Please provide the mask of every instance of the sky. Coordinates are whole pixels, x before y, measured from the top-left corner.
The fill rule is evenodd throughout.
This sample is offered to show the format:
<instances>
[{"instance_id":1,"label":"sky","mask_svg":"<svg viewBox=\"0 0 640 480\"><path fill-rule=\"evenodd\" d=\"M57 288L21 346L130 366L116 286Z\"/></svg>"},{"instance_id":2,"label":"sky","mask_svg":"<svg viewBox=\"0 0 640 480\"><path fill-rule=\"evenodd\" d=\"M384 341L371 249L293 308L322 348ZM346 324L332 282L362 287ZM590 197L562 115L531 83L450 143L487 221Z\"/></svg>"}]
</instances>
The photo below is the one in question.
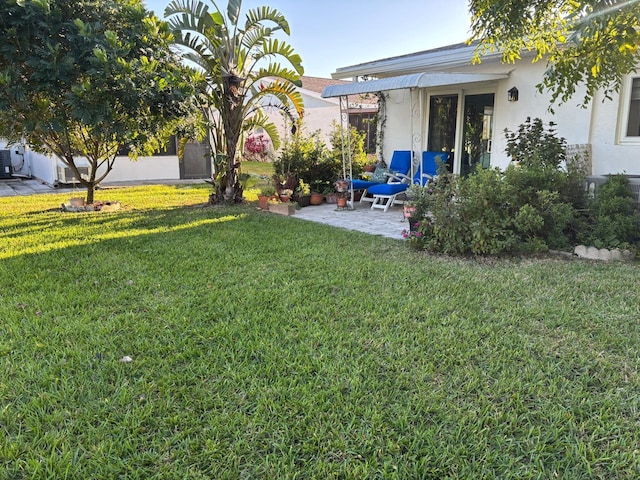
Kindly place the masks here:
<instances>
[{"instance_id":1,"label":"sky","mask_svg":"<svg viewBox=\"0 0 640 480\"><path fill-rule=\"evenodd\" d=\"M288 21L291 29L291 35L284 38L302 58L306 76L329 78L339 68L390 57L412 53L462 42L468 38L470 24L467 0L249 0L244 0L242 4L243 15L250 8L267 5L280 11ZM148 9L153 10L162 19L169 0L144 0ZM217 0L219 7L226 9L227 1Z\"/></svg>"}]
</instances>

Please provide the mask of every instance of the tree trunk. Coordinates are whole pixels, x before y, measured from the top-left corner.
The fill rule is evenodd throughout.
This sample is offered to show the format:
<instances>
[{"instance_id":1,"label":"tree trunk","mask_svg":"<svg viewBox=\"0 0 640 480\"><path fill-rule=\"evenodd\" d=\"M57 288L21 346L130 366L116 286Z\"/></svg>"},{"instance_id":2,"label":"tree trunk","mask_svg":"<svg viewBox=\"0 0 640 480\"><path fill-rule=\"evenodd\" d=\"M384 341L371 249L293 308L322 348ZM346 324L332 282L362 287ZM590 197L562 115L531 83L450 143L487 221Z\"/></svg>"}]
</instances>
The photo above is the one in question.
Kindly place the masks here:
<instances>
[{"instance_id":1,"label":"tree trunk","mask_svg":"<svg viewBox=\"0 0 640 480\"><path fill-rule=\"evenodd\" d=\"M94 203L95 184L91 182L87 186L87 196L86 203L90 205Z\"/></svg>"}]
</instances>

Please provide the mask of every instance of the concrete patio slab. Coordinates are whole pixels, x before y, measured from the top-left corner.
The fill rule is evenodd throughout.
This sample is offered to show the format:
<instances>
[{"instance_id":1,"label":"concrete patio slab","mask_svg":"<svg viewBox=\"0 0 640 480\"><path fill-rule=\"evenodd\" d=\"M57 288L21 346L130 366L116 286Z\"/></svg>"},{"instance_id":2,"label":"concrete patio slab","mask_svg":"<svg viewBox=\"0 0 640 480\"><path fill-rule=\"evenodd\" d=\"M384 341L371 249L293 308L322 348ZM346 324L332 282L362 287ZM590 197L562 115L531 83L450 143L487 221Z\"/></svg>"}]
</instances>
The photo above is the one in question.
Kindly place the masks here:
<instances>
[{"instance_id":1,"label":"concrete patio slab","mask_svg":"<svg viewBox=\"0 0 640 480\"><path fill-rule=\"evenodd\" d=\"M324 204L317 206L310 206L297 210L293 217L333 226L396 239L403 239L402 231L409 228L408 222L404 217L402 208L392 207L386 212L371 209L368 203L363 204L356 202L353 209L337 209L335 204Z\"/></svg>"}]
</instances>

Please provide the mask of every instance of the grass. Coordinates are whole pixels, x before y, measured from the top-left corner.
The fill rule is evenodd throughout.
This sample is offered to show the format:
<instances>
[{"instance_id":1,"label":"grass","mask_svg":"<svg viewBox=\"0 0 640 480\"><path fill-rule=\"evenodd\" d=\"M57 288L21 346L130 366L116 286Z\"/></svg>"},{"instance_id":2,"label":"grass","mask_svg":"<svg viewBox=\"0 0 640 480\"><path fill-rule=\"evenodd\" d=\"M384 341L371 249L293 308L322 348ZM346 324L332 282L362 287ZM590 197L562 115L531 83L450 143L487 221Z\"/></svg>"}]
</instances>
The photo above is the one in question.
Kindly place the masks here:
<instances>
[{"instance_id":1,"label":"grass","mask_svg":"<svg viewBox=\"0 0 640 480\"><path fill-rule=\"evenodd\" d=\"M263 478L267 479L322 478L514 478L637 478L640 474L640 356L640 297L638 264L602 264L560 259L464 260L414 254L401 242L259 212L252 206L205 208L207 186L130 188L100 191L97 198L122 201L123 210L113 213L64 214L56 209L65 195L0 198L0 412L0 479L29 478Z\"/></svg>"}]
</instances>

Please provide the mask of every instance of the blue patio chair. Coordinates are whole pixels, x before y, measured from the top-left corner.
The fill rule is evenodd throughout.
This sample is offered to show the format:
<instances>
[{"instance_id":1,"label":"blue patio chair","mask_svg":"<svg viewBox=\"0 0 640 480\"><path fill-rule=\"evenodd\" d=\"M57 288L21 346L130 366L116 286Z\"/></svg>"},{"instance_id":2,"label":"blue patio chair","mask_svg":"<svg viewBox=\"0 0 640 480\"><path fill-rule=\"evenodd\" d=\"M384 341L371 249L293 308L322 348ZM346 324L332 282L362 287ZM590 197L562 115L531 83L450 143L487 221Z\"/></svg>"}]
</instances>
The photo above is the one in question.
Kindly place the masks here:
<instances>
[{"instance_id":1,"label":"blue patio chair","mask_svg":"<svg viewBox=\"0 0 640 480\"><path fill-rule=\"evenodd\" d=\"M424 151L422 154L422 169L418 168L412 179L406 175L395 175L388 183L375 185L368 188L368 192L373 198L371 209L381 209L386 212L391 205L398 203L404 203L396 198L408 189L411 184L424 186L429 181L437 177L438 162L445 163L449 160L450 153L446 152L434 152Z\"/></svg>"},{"instance_id":2,"label":"blue patio chair","mask_svg":"<svg viewBox=\"0 0 640 480\"><path fill-rule=\"evenodd\" d=\"M356 179L351 182L353 186L353 190L365 190L372 186L386 183L392 180L394 175L408 175L411 169L412 155L410 151L400 150L394 151L387 171L378 167L374 173L374 177L378 173L383 172L376 180L364 180ZM372 197L368 196L367 192L365 191L362 196L360 202L373 201Z\"/></svg>"}]
</instances>

